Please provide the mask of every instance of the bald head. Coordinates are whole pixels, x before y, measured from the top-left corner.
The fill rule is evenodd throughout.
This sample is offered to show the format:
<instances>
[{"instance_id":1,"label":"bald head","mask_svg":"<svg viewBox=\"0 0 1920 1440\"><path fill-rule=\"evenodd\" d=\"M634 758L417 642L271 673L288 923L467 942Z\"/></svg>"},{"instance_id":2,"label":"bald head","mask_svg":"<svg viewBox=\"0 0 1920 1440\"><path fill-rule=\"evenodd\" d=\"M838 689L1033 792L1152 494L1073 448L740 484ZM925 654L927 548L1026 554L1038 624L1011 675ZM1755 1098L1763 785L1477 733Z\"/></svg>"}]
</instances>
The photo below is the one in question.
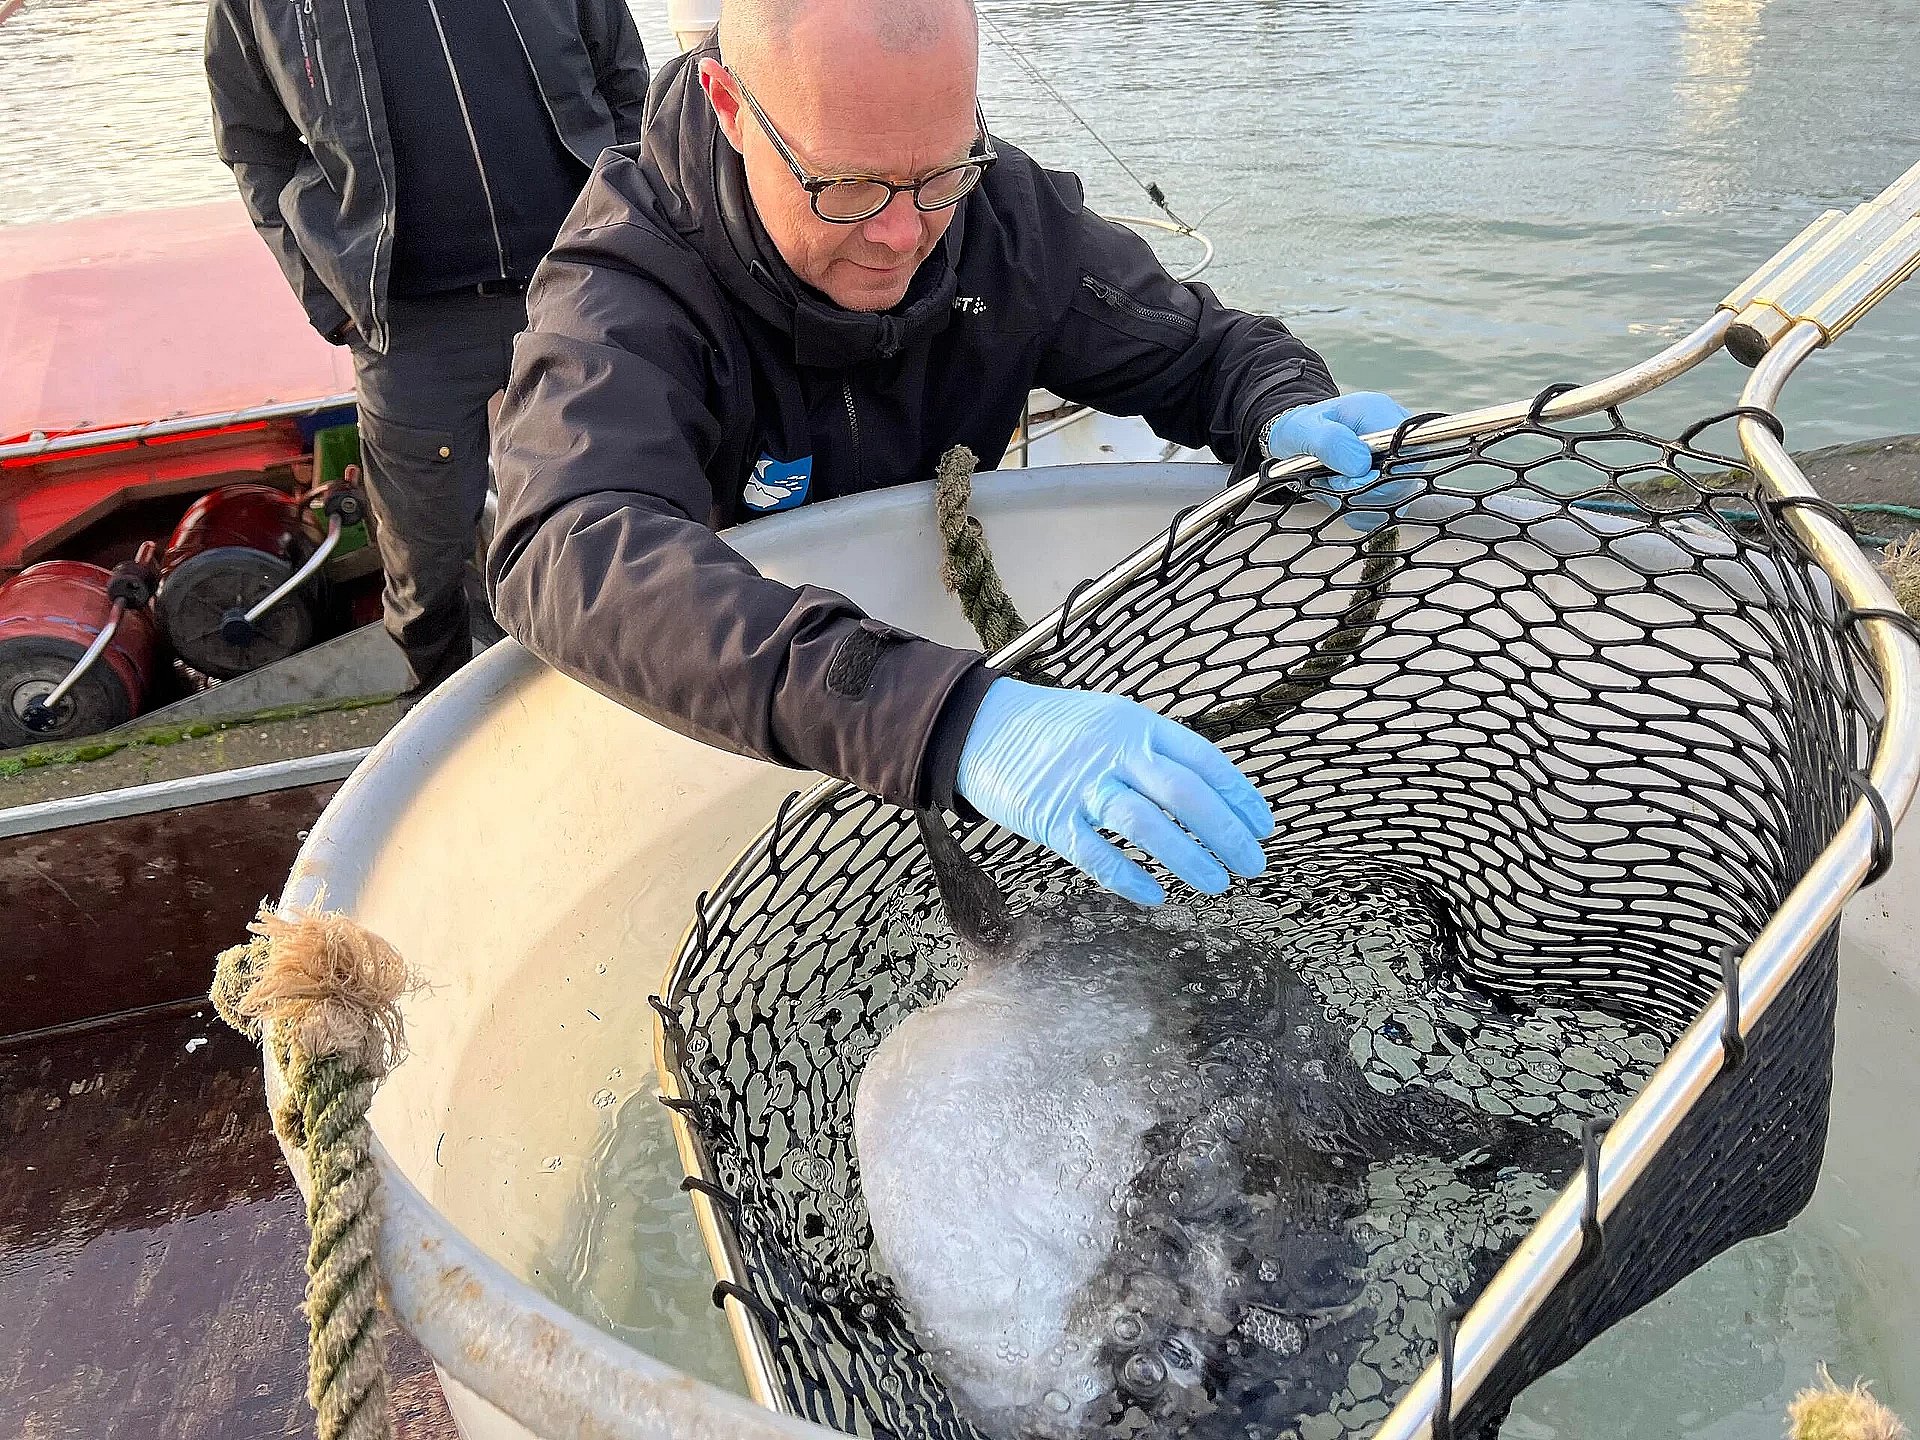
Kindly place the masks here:
<instances>
[{"instance_id":1,"label":"bald head","mask_svg":"<svg viewBox=\"0 0 1920 1440\"><path fill-rule=\"evenodd\" d=\"M797 58L851 41L898 59L939 49L957 40L977 50L977 23L972 0L724 0L719 28L722 53L730 65L744 74L763 69L760 63L772 57Z\"/></svg>"},{"instance_id":2,"label":"bald head","mask_svg":"<svg viewBox=\"0 0 1920 1440\"><path fill-rule=\"evenodd\" d=\"M908 194L897 194L881 213L853 224L831 224L817 215L796 171L814 180L867 176L908 185L965 163L981 141L976 108L978 37L972 0L725 0L718 32L723 63L703 59L700 79L729 143L742 155L752 200L765 228L797 277L851 310L885 310L901 301L914 274L954 218L952 208L920 211Z\"/></svg>"}]
</instances>

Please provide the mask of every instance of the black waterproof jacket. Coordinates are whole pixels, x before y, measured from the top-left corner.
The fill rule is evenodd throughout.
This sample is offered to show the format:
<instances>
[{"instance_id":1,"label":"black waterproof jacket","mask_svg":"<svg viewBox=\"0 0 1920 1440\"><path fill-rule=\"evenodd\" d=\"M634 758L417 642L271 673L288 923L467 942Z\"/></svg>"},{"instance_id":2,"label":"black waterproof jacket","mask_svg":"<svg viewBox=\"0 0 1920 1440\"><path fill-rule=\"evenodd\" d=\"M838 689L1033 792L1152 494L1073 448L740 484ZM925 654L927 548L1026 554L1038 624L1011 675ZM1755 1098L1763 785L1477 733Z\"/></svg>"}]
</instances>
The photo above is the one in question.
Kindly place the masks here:
<instances>
[{"instance_id":1,"label":"black waterproof jacket","mask_svg":"<svg viewBox=\"0 0 1920 1440\"><path fill-rule=\"evenodd\" d=\"M1256 455L1263 428L1280 410L1337 393L1324 363L1277 321L1226 309L1205 286L1173 281L1138 235L1086 211L1076 178L1044 169L998 136L999 162L969 197L900 305L884 315L846 312L794 278L753 214L742 169L697 83L696 61L705 50L668 62L655 81L645 141L606 154L535 277L494 444L500 512L488 569L501 624L547 662L628 706L701 741L782 764L814 768L901 803L951 805L960 747L992 673L979 655L895 632L826 588L786 586L761 576L713 530L796 504L929 479L942 452L964 443L990 467L1004 454L1032 386L1118 414L1144 415L1160 435L1236 462Z\"/></svg>"},{"instance_id":2,"label":"black waterproof jacket","mask_svg":"<svg viewBox=\"0 0 1920 1440\"><path fill-rule=\"evenodd\" d=\"M379 0L211 0L204 42L217 153L233 172L256 228L271 248L317 331L331 337L348 318L375 351L388 348L387 290L394 238L394 163L365 7ZM588 168L606 148L639 138L650 72L626 0L503 0L561 143Z\"/></svg>"}]
</instances>

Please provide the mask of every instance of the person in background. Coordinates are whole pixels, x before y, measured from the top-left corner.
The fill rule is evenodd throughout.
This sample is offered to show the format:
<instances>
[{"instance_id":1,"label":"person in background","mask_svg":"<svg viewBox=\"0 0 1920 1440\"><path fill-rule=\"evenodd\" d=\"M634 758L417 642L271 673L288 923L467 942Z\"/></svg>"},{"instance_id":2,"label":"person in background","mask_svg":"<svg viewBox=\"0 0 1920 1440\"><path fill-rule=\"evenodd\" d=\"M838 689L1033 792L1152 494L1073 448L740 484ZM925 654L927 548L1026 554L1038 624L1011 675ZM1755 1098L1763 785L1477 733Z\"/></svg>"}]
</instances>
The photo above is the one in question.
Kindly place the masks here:
<instances>
[{"instance_id":1,"label":"person in background","mask_svg":"<svg viewBox=\"0 0 1920 1440\"><path fill-rule=\"evenodd\" d=\"M1151 905L1162 886L1106 837L1126 838L1203 892L1261 871L1272 817L1258 792L1218 749L1178 724L1120 696L1035 686L995 672L977 651L948 648L869 618L841 594L764 578L713 531L807 503L927 479L948 447L963 443L991 467L1008 447L1030 388L1149 421L1164 438L1211 448L1229 464L1312 453L1349 489L1374 474L1365 434L1393 429L1407 412L1380 393L1339 394L1324 362L1277 320L1226 308L1205 286L1174 281L1139 236L1090 212L1074 176L1044 169L990 129L977 99L978 33L969 0L726 0L716 36L662 68L642 142L607 154L534 283L495 442L500 512L487 568L504 627L550 664L660 722L715 746L840 777L904 806L966 807L1055 850L1115 892Z\"/></svg>"},{"instance_id":2,"label":"person in background","mask_svg":"<svg viewBox=\"0 0 1920 1440\"><path fill-rule=\"evenodd\" d=\"M408 706L471 658L474 629L492 617L471 612L466 578L488 485L488 400L506 384L514 338L525 325L525 288L603 149L639 138L650 72L626 0L211 0L204 44L216 144L258 229L320 334L353 352L363 467L385 571L384 622L409 664Z\"/></svg>"}]
</instances>

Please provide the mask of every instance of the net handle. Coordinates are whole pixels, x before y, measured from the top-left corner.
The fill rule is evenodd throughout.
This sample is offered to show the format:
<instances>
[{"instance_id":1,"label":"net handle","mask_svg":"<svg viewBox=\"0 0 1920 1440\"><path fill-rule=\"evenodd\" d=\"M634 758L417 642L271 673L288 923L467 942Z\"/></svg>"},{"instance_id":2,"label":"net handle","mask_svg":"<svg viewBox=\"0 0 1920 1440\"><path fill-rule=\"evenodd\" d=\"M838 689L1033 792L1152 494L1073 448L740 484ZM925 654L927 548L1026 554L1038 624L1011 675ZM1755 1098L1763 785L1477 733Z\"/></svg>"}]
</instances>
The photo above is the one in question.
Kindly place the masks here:
<instances>
[{"instance_id":1,"label":"net handle","mask_svg":"<svg viewBox=\"0 0 1920 1440\"><path fill-rule=\"evenodd\" d=\"M1719 306L1734 317L1726 339L1728 352L1748 367L1756 366L1797 324L1811 324L1820 331L1822 344L1830 343L1867 313L1877 302L1920 267L1920 164L1916 164L1877 196L1847 212L1832 209L1820 216L1730 293Z\"/></svg>"}]
</instances>

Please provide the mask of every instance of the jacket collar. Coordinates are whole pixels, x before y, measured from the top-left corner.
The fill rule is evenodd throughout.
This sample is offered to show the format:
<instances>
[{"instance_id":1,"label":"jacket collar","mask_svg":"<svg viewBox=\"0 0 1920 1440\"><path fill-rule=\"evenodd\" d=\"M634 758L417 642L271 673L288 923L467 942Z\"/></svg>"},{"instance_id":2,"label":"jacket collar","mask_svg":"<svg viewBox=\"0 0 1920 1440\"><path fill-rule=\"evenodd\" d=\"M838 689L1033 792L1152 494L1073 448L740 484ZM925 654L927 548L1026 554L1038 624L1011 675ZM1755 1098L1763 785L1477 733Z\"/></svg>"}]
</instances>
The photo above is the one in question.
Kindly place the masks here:
<instances>
[{"instance_id":1,"label":"jacket collar","mask_svg":"<svg viewBox=\"0 0 1920 1440\"><path fill-rule=\"evenodd\" d=\"M712 39L663 66L655 86L642 161L660 177L675 228L698 250L728 293L763 321L791 339L795 364L836 370L893 358L908 346L928 339L950 324L961 226L958 218L914 277L904 300L886 313L851 312L797 279L760 223L752 204L741 159L723 135L698 80L699 59L718 56L717 43Z\"/></svg>"}]
</instances>

